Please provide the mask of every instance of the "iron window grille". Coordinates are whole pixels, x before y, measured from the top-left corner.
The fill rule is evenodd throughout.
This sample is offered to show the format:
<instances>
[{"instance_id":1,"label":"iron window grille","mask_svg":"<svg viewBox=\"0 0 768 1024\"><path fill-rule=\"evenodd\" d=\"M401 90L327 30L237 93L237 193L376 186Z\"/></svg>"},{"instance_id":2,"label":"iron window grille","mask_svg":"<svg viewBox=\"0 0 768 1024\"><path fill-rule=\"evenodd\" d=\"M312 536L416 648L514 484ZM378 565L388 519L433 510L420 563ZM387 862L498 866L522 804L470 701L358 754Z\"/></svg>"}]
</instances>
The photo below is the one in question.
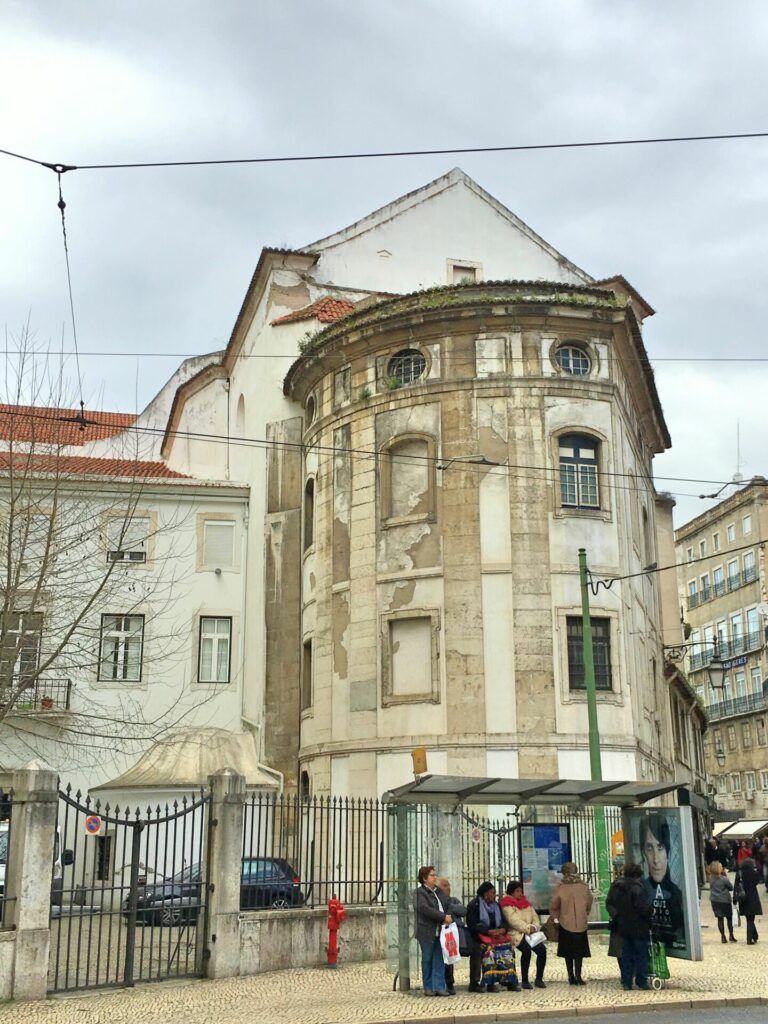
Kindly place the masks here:
<instances>
[{"instance_id":1,"label":"iron window grille","mask_svg":"<svg viewBox=\"0 0 768 1024\"><path fill-rule=\"evenodd\" d=\"M144 623L144 615L124 615L102 614L101 621L100 656L98 677L99 681L141 682L142 674Z\"/></svg>"},{"instance_id":2,"label":"iron window grille","mask_svg":"<svg viewBox=\"0 0 768 1024\"><path fill-rule=\"evenodd\" d=\"M591 617L594 665L595 669L595 684L597 690L612 691L611 653L610 648L610 618ZM583 655L583 622L581 616L568 616L566 621L568 660L569 686L571 690L586 690Z\"/></svg>"},{"instance_id":3,"label":"iron window grille","mask_svg":"<svg viewBox=\"0 0 768 1024\"><path fill-rule=\"evenodd\" d=\"M575 376L585 376L589 374L591 369L591 360L588 354L580 347L571 345L562 345L557 350L555 354L556 362L563 372Z\"/></svg>"},{"instance_id":4,"label":"iron window grille","mask_svg":"<svg viewBox=\"0 0 768 1024\"><path fill-rule=\"evenodd\" d=\"M597 441L583 435L563 435L559 442L559 462L561 503L563 507L595 509L600 508L599 481L599 445Z\"/></svg>"},{"instance_id":5,"label":"iron window grille","mask_svg":"<svg viewBox=\"0 0 768 1024\"><path fill-rule=\"evenodd\" d=\"M389 361L387 368L387 375L390 380L396 381L399 386L409 385L422 377L426 369L426 359L421 352L415 349L406 349L395 354Z\"/></svg>"},{"instance_id":6,"label":"iron window grille","mask_svg":"<svg viewBox=\"0 0 768 1024\"><path fill-rule=\"evenodd\" d=\"M198 683L229 683L231 670L231 649L232 617L222 617L202 616L200 620L198 670Z\"/></svg>"}]
</instances>

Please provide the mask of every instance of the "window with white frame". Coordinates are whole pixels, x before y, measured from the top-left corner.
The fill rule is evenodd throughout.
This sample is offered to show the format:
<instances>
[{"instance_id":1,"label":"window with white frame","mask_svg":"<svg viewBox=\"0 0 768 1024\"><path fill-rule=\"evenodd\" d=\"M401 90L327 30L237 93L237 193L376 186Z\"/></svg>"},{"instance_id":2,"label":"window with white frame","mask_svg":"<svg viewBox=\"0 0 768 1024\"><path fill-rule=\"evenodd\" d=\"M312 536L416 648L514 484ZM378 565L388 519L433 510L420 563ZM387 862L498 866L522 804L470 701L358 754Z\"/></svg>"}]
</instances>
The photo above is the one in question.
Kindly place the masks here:
<instances>
[{"instance_id":1,"label":"window with white frame","mask_svg":"<svg viewBox=\"0 0 768 1024\"><path fill-rule=\"evenodd\" d=\"M726 776L722 775L715 776L715 782L716 792L719 794L724 794L726 791Z\"/></svg>"},{"instance_id":2,"label":"window with white frame","mask_svg":"<svg viewBox=\"0 0 768 1024\"><path fill-rule=\"evenodd\" d=\"M555 354L556 361L564 373L575 376L585 376L589 374L591 367L590 357L582 347L572 344L566 344L558 347Z\"/></svg>"},{"instance_id":3,"label":"window with white frame","mask_svg":"<svg viewBox=\"0 0 768 1024\"><path fill-rule=\"evenodd\" d=\"M705 599L709 596L710 582L709 573L703 573L700 578L700 587L702 595Z\"/></svg>"},{"instance_id":4,"label":"window with white frame","mask_svg":"<svg viewBox=\"0 0 768 1024\"><path fill-rule=\"evenodd\" d=\"M725 585L724 574L722 566L718 566L713 569L712 579L714 596L722 596L725 591Z\"/></svg>"},{"instance_id":5,"label":"window with white frame","mask_svg":"<svg viewBox=\"0 0 768 1024\"><path fill-rule=\"evenodd\" d=\"M738 698L745 698L747 694L746 676L744 671L737 671L734 673L735 683L735 696Z\"/></svg>"},{"instance_id":6,"label":"window with white frame","mask_svg":"<svg viewBox=\"0 0 768 1024\"><path fill-rule=\"evenodd\" d=\"M727 728L727 738L728 750L732 752L737 750L737 739L736 730L734 725L729 725Z\"/></svg>"},{"instance_id":7,"label":"window with white frame","mask_svg":"<svg viewBox=\"0 0 768 1024\"><path fill-rule=\"evenodd\" d=\"M150 522L149 517L130 517L110 518L107 524L107 561L133 564L147 562L147 543L150 530Z\"/></svg>"},{"instance_id":8,"label":"window with white frame","mask_svg":"<svg viewBox=\"0 0 768 1024\"><path fill-rule=\"evenodd\" d=\"M744 773L745 787L747 794L755 793L756 788L756 777L754 771L748 771Z\"/></svg>"},{"instance_id":9,"label":"window with white frame","mask_svg":"<svg viewBox=\"0 0 768 1024\"><path fill-rule=\"evenodd\" d=\"M688 597L695 597L697 594L698 586L696 580L692 580L688 582Z\"/></svg>"},{"instance_id":10,"label":"window with white frame","mask_svg":"<svg viewBox=\"0 0 768 1024\"><path fill-rule=\"evenodd\" d=\"M731 639L734 645L734 648L740 648L739 642L743 634L743 626L741 613L734 613L730 618ZM740 654L740 649L736 652Z\"/></svg>"},{"instance_id":11,"label":"window with white frame","mask_svg":"<svg viewBox=\"0 0 768 1024\"><path fill-rule=\"evenodd\" d=\"M758 717L755 721L757 746L766 746L767 741L766 730L766 721L764 717Z\"/></svg>"},{"instance_id":12,"label":"window with white frame","mask_svg":"<svg viewBox=\"0 0 768 1024\"><path fill-rule=\"evenodd\" d=\"M743 556L743 566L745 582L750 582L756 578L755 559L754 551L746 551Z\"/></svg>"},{"instance_id":13,"label":"window with white frame","mask_svg":"<svg viewBox=\"0 0 768 1024\"><path fill-rule=\"evenodd\" d=\"M744 536L748 536L752 531L752 518L751 514L748 514L743 517L742 522L742 531Z\"/></svg>"},{"instance_id":14,"label":"window with white frame","mask_svg":"<svg viewBox=\"0 0 768 1024\"><path fill-rule=\"evenodd\" d=\"M599 443L592 438L583 435L571 434L561 436L559 440L559 462L561 503L563 507L595 509L600 508L599 491Z\"/></svg>"},{"instance_id":15,"label":"window with white frame","mask_svg":"<svg viewBox=\"0 0 768 1024\"><path fill-rule=\"evenodd\" d=\"M761 785L761 789L768 790L768 770L761 770L760 775Z\"/></svg>"},{"instance_id":16,"label":"window with white frame","mask_svg":"<svg viewBox=\"0 0 768 1024\"><path fill-rule=\"evenodd\" d=\"M719 532L715 532L712 536L713 546L713 551L717 553L720 549L720 536Z\"/></svg>"},{"instance_id":17,"label":"window with white frame","mask_svg":"<svg viewBox=\"0 0 768 1024\"><path fill-rule=\"evenodd\" d=\"M688 547L686 551L686 558L687 562L693 562L694 560L693 547Z\"/></svg>"},{"instance_id":18,"label":"window with white frame","mask_svg":"<svg viewBox=\"0 0 768 1024\"><path fill-rule=\"evenodd\" d=\"M699 543L699 555L702 557L706 555L706 539L702 539Z\"/></svg>"},{"instance_id":19,"label":"window with white frame","mask_svg":"<svg viewBox=\"0 0 768 1024\"><path fill-rule=\"evenodd\" d=\"M100 653L98 680L105 681L140 682L142 674L144 616L132 614L125 615L103 614L101 620Z\"/></svg>"},{"instance_id":20,"label":"window with white frame","mask_svg":"<svg viewBox=\"0 0 768 1024\"><path fill-rule=\"evenodd\" d=\"M203 529L203 567L214 569L219 568L224 569L233 568L235 564L234 540L235 536L235 523L231 521L217 520L204 520Z\"/></svg>"},{"instance_id":21,"label":"window with white frame","mask_svg":"<svg viewBox=\"0 0 768 1024\"><path fill-rule=\"evenodd\" d=\"M10 679L14 687L25 683L31 683L38 668L42 633L43 613L25 612L7 612L0 615L0 624L2 628L2 647L0 647L0 679L4 681Z\"/></svg>"},{"instance_id":22,"label":"window with white frame","mask_svg":"<svg viewBox=\"0 0 768 1024\"><path fill-rule=\"evenodd\" d=\"M226 683L230 682L232 617L212 616L200 616L199 632L198 683Z\"/></svg>"},{"instance_id":23,"label":"window with white frame","mask_svg":"<svg viewBox=\"0 0 768 1024\"><path fill-rule=\"evenodd\" d=\"M739 581L739 564L738 559L734 559L727 562L727 573L729 585L732 587L737 586Z\"/></svg>"},{"instance_id":24,"label":"window with white frame","mask_svg":"<svg viewBox=\"0 0 768 1024\"><path fill-rule=\"evenodd\" d=\"M727 527L727 539L730 544L735 540L735 524L729 524Z\"/></svg>"},{"instance_id":25,"label":"window with white frame","mask_svg":"<svg viewBox=\"0 0 768 1024\"><path fill-rule=\"evenodd\" d=\"M752 736L751 723L748 721L741 723L742 741L742 746L744 750L750 750L752 747Z\"/></svg>"},{"instance_id":26,"label":"window with white frame","mask_svg":"<svg viewBox=\"0 0 768 1024\"><path fill-rule=\"evenodd\" d=\"M751 693L757 695L762 693L762 687L761 666L756 666L750 669L751 683Z\"/></svg>"},{"instance_id":27,"label":"window with white frame","mask_svg":"<svg viewBox=\"0 0 768 1024\"><path fill-rule=\"evenodd\" d=\"M731 793L737 793L741 792L741 772L735 772L730 774L730 789Z\"/></svg>"},{"instance_id":28,"label":"window with white frame","mask_svg":"<svg viewBox=\"0 0 768 1024\"><path fill-rule=\"evenodd\" d=\"M730 675L724 675L723 680L723 689L722 696L724 700L728 700L732 699L732 684ZM717 698L713 695L713 704Z\"/></svg>"}]
</instances>

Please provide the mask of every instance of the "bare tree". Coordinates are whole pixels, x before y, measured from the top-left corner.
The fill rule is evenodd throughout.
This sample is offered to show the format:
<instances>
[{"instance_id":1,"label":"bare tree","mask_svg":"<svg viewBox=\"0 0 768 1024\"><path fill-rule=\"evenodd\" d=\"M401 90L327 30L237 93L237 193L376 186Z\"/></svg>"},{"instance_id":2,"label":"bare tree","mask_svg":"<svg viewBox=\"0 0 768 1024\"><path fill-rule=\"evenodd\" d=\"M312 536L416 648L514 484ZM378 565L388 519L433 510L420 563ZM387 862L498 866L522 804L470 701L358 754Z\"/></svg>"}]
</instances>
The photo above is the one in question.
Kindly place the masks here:
<instances>
[{"instance_id":1,"label":"bare tree","mask_svg":"<svg viewBox=\"0 0 768 1024\"><path fill-rule=\"evenodd\" d=\"M194 518L189 501L160 495L149 474L157 469L141 458L143 442L139 433L124 432L105 460L83 455L76 442L96 432L89 416L78 410L60 371L50 372L50 364L34 358L26 331L21 340L17 361L6 363L5 404L0 409L0 723L17 751L83 768L103 762L104 754L134 756L153 741L182 726L190 714L213 695L188 688L190 623L174 615L174 609L194 567ZM154 661L161 661L161 700L149 702L139 683Z\"/></svg>"}]
</instances>

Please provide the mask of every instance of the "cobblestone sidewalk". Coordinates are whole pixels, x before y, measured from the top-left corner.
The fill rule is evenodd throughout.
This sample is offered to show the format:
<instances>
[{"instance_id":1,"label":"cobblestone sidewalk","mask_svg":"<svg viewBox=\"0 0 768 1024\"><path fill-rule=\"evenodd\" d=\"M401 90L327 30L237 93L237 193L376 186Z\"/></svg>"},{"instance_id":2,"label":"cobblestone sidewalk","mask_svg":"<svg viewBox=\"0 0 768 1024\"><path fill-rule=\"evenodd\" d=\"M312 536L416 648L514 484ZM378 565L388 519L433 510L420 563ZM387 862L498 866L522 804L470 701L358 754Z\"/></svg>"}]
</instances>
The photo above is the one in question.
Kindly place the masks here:
<instances>
[{"instance_id":1,"label":"cobblestone sidewalk","mask_svg":"<svg viewBox=\"0 0 768 1024\"><path fill-rule=\"evenodd\" d=\"M308 1024L349 1024L367 1022L494 1020L522 1014L527 1018L593 1010L604 1013L631 1006L667 1008L672 1005L716 1006L726 1000L768 1000L768 930L756 946L747 947L742 927L738 943L722 946L707 904L703 907L705 960L701 962L669 961L673 977L662 992L624 992L619 985L616 961L608 957L605 945L592 941L593 958L585 963L586 986L577 990L566 984L563 962L552 955L547 965L547 990L477 996L466 993L466 961L458 972L459 993L455 998L428 999L419 993L403 994L392 991L392 979L382 963L341 966L335 971L308 969L220 981L170 982L145 985L129 991L101 992L1 1007L0 1016L4 1024L132 1024L136 1021L160 1020L165 1024Z\"/></svg>"}]
</instances>

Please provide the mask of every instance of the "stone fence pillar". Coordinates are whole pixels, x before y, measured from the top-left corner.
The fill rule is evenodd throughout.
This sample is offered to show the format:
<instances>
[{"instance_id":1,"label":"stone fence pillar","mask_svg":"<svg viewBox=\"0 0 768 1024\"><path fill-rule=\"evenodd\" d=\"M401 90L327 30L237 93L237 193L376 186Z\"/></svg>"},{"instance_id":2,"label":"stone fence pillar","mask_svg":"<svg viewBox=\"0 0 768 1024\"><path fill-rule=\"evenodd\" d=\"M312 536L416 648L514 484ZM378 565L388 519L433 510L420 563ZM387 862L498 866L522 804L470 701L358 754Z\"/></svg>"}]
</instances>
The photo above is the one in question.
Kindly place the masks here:
<instances>
[{"instance_id":1,"label":"stone fence pillar","mask_svg":"<svg viewBox=\"0 0 768 1024\"><path fill-rule=\"evenodd\" d=\"M13 930L13 964L10 997L19 1000L41 999L46 997L50 940L50 915L53 857L58 809L58 782L56 773L44 767L31 766L11 773L13 796L10 841L6 868L5 891L9 899L5 908L4 927Z\"/></svg>"},{"instance_id":2,"label":"stone fence pillar","mask_svg":"<svg viewBox=\"0 0 768 1024\"><path fill-rule=\"evenodd\" d=\"M215 824L211 831L210 882L213 886L209 904L209 940L210 956L207 963L207 976L213 978L230 977L240 975L240 901L243 828L246 787L246 778L227 768L210 777L212 796L211 816Z\"/></svg>"}]
</instances>

